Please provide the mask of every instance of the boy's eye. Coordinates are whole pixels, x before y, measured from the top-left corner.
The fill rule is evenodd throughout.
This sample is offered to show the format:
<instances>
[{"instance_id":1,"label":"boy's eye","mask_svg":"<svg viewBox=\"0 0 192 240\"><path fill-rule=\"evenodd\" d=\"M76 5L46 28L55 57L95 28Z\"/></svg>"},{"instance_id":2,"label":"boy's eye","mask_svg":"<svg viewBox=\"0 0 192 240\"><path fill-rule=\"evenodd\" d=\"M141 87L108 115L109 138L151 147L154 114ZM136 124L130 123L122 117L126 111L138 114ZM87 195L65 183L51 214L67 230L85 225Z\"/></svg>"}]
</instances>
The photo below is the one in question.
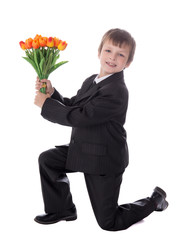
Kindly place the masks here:
<instances>
[{"instance_id":1,"label":"boy's eye","mask_svg":"<svg viewBox=\"0 0 192 240\"><path fill-rule=\"evenodd\" d=\"M119 56L124 57L124 55L123 54L119 54Z\"/></svg>"},{"instance_id":2,"label":"boy's eye","mask_svg":"<svg viewBox=\"0 0 192 240\"><path fill-rule=\"evenodd\" d=\"M104 51L109 52L111 51L107 49Z\"/></svg>"}]
</instances>

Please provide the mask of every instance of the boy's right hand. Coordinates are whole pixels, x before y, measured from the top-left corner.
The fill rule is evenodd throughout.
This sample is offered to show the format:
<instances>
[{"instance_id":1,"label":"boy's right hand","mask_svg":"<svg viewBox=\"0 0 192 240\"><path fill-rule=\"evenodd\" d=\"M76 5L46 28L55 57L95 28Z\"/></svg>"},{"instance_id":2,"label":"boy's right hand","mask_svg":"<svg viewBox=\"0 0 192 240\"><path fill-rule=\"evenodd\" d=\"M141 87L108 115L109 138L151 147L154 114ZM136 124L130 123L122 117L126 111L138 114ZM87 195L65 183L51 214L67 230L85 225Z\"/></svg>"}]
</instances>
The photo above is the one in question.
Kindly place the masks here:
<instances>
[{"instance_id":1,"label":"boy's right hand","mask_svg":"<svg viewBox=\"0 0 192 240\"><path fill-rule=\"evenodd\" d=\"M52 95L54 92L54 88L53 88L50 80L44 79L41 80L41 82L38 76L37 78L35 87L37 91L38 89L38 91L43 87L43 83L46 83L47 87L46 88L46 93Z\"/></svg>"}]
</instances>

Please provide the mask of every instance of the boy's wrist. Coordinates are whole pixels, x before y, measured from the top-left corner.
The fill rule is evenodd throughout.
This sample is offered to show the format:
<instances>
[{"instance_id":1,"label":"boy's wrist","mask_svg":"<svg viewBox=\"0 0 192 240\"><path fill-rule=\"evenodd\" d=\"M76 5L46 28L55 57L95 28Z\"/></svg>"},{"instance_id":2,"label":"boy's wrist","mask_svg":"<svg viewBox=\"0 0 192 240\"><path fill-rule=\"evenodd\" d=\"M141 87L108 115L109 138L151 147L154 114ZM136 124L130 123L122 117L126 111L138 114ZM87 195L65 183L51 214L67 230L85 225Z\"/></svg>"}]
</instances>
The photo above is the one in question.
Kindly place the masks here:
<instances>
[{"instance_id":1,"label":"boy's wrist","mask_svg":"<svg viewBox=\"0 0 192 240\"><path fill-rule=\"evenodd\" d=\"M54 93L55 91L55 88L52 88L52 91L49 93L51 97Z\"/></svg>"}]
</instances>

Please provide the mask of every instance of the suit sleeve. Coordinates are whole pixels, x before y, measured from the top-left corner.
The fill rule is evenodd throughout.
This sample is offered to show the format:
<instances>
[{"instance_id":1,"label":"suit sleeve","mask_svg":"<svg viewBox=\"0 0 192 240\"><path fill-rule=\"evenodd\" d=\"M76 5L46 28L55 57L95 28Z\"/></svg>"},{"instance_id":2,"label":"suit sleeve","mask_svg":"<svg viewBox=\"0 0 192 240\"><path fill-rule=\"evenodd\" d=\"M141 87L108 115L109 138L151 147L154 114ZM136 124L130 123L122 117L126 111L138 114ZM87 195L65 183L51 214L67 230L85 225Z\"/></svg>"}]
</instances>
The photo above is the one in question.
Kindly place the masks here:
<instances>
[{"instance_id":1,"label":"suit sleeve","mask_svg":"<svg viewBox=\"0 0 192 240\"><path fill-rule=\"evenodd\" d=\"M124 90L113 93L103 92L94 97L82 106L66 106L62 102L55 99L50 98L46 99L46 100L42 108L41 115L46 119L51 122L56 123L67 126L76 127L83 127L95 125L107 122L113 118L126 111L128 97Z\"/></svg>"},{"instance_id":2,"label":"suit sleeve","mask_svg":"<svg viewBox=\"0 0 192 240\"><path fill-rule=\"evenodd\" d=\"M55 90L52 96L51 95L51 99L54 99L58 101L67 106L69 106L73 105L74 100L75 102L76 96L71 97L73 98L69 98L63 97L55 88Z\"/></svg>"}]
</instances>

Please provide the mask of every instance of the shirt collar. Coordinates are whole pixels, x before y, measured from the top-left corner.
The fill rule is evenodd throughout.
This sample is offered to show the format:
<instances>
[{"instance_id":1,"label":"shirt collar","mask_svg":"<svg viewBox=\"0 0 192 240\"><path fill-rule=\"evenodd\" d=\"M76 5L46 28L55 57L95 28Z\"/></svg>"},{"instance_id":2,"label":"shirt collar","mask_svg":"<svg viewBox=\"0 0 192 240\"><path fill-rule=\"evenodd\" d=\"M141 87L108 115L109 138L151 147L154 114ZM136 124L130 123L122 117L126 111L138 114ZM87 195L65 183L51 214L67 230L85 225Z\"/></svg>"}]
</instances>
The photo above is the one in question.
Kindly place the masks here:
<instances>
[{"instance_id":1,"label":"shirt collar","mask_svg":"<svg viewBox=\"0 0 192 240\"><path fill-rule=\"evenodd\" d=\"M110 74L99 78L98 76L99 76L98 74L94 80L96 83L97 84L107 78L113 74Z\"/></svg>"}]
</instances>

